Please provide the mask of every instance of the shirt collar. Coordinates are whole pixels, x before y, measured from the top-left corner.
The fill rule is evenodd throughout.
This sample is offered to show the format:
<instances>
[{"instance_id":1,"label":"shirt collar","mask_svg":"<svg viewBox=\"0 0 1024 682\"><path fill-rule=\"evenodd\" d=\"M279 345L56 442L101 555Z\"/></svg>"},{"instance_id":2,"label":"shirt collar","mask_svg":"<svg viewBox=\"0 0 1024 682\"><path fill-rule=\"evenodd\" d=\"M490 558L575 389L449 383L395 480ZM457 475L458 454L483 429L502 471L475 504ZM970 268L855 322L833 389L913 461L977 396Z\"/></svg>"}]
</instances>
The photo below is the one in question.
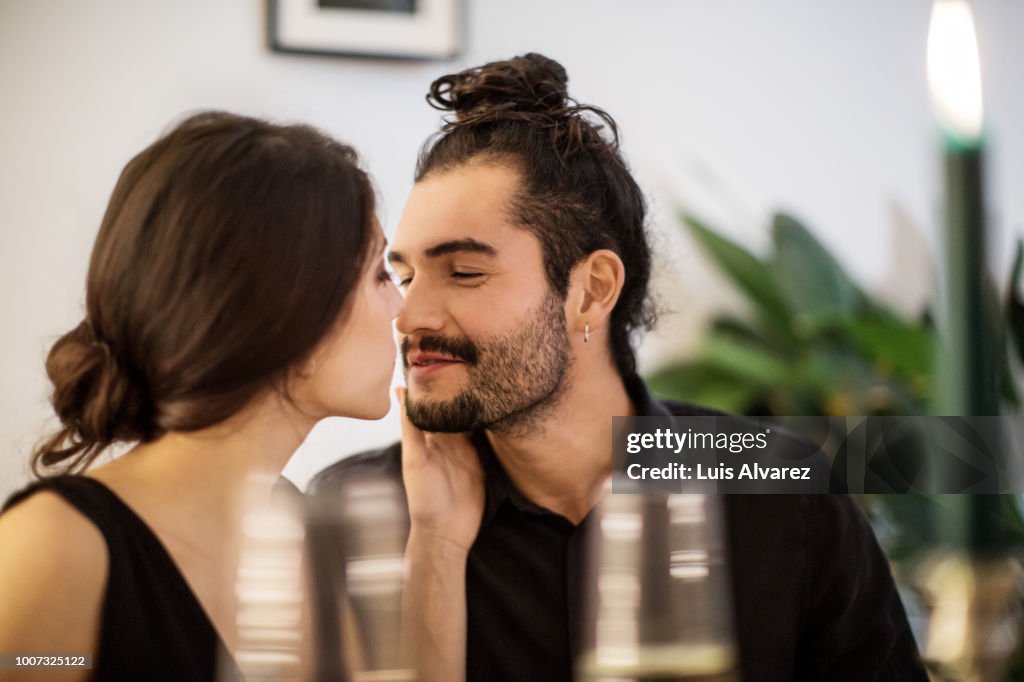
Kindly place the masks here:
<instances>
[{"instance_id":1,"label":"shirt collar","mask_svg":"<svg viewBox=\"0 0 1024 682\"><path fill-rule=\"evenodd\" d=\"M481 461L485 477L485 505L482 526L490 523L503 503L507 500L520 510L539 514L551 514L553 513L531 502L519 492L509 478L493 450L484 430L479 430L471 436ZM645 385L638 375L634 374L624 380L625 388L638 416L671 416L669 409L662 403L652 398Z\"/></svg>"}]
</instances>

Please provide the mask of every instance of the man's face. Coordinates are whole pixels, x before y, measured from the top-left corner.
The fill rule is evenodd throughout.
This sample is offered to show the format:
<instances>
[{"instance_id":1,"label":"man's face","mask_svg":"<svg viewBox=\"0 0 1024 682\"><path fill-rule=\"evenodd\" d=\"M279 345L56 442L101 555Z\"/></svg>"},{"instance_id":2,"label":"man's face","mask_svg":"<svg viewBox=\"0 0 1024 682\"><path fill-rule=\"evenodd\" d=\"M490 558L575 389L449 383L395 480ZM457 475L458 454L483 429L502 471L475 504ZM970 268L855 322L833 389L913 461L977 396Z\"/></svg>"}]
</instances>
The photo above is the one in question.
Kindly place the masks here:
<instances>
[{"instance_id":1,"label":"man's face","mask_svg":"<svg viewBox=\"0 0 1024 682\"><path fill-rule=\"evenodd\" d=\"M405 291L405 306L397 321L408 393L406 403L410 420L422 430L454 432L486 427L501 430L527 425L557 400L565 382L570 359L564 302L547 286L540 243L533 234L513 223L507 212L518 185L518 172L509 167L476 161L417 182L406 205L389 259Z\"/></svg>"}]
</instances>

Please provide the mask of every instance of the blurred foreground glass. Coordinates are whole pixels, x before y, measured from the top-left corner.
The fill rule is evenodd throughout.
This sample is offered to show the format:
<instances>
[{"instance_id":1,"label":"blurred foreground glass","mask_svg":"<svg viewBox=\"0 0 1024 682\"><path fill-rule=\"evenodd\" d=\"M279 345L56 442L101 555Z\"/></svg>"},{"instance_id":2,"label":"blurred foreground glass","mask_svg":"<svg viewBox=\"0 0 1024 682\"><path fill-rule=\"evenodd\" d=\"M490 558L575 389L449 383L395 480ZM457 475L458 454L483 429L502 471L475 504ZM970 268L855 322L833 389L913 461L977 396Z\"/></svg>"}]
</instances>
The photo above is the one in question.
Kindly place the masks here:
<instances>
[{"instance_id":1,"label":"blurred foreground glass","mask_svg":"<svg viewBox=\"0 0 1024 682\"><path fill-rule=\"evenodd\" d=\"M393 481L361 477L322 494L306 497L295 494L274 495L270 492L276 480L256 476L247 482L238 501L240 536L226 545L236 626L233 657L222 662L219 673L220 682L314 680L318 682L408 682L415 679L414 672L401 662L401 609L407 517L400 488Z\"/></svg>"},{"instance_id":2,"label":"blurred foreground glass","mask_svg":"<svg viewBox=\"0 0 1024 682\"><path fill-rule=\"evenodd\" d=\"M587 568L588 612L585 622L583 652L576 667L579 682L603 682L635 680L677 682L737 680L728 568L722 541L724 531L719 497L699 495L608 494L601 501L592 530L590 564Z\"/></svg>"},{"instance_id":3,"label":"blurred foreground glass","mask_svg":"<svg viewBox=\"0 0 1024 682\"><path fill-rule=\"evenodd\" d=\"M312 570L313 602L317 656L317 680L351 680L355 682L405 682L417 679L414 671L403 662L401 639L401 614L405 543L408 531L402 490L393 480L361 477L344 482L339 488L311 497L307 523Z\"/></svg>"},{"instance_id":4,"label":"blurred foreground glass","mask_svg":"<svg viewBox=\"0 0 1024 682\"><path fill-rule=\"evenodd\" d=\"M271 680L284 681L309 679L308 668L304 667L305 629L303 554L305 535L301 500L276 497L271 492L277 477L254 475L247 479L237 503L240 521L240 535L225 545L226 564L234 570L228 594L234 599L235 617L235 643L232 660L222 660L218 677L222 682Z\"/></svg>"}]
</instances>

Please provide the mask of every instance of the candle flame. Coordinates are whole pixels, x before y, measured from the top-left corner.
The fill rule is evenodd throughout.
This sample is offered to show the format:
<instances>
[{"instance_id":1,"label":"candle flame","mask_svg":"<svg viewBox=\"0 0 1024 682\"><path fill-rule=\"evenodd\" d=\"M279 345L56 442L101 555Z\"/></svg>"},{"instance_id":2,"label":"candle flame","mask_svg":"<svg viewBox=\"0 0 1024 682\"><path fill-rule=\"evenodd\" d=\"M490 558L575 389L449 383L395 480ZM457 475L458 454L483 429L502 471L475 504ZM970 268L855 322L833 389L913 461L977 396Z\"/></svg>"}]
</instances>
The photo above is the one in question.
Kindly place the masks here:
<instances>
[{"instance_id":1,"label":"candle flame","mask_svg":"<svg viewBox=\"0 0 1024 682\"><path fill-rule=\"evenodd\" d=\"M929 86L933 105L940 123L947 132L965 142L976 142L981 136L983 116L981 73L977 40L972 12L966 0L937 0L933 7L929 33L927 58Z\"/></svg>"}]
</instances>

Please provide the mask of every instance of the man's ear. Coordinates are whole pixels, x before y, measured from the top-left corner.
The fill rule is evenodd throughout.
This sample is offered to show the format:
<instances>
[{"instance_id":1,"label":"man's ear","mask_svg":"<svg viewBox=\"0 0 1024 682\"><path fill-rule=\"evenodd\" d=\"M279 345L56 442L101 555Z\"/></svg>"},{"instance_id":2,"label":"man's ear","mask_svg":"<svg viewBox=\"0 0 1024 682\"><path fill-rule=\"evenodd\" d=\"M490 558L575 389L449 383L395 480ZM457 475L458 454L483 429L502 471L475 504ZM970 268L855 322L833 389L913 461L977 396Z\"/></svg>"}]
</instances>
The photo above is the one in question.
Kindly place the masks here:
<instances>
[{"instance_id":1,"label":"man's ear","mask_svg":"<svg viewBox=\"0 0 1024 682\"><path fill-rule=\"evenodd\" d=\"M591 332L604 328L620 296L625 277L625 267L620 257L614 251L602 249L593 252L582 262L574 268L571 277L570 291L575 295L569 296L573 304L568 312L570 331L582 333L587 325Z\"/></svg>"}]
</instances>

